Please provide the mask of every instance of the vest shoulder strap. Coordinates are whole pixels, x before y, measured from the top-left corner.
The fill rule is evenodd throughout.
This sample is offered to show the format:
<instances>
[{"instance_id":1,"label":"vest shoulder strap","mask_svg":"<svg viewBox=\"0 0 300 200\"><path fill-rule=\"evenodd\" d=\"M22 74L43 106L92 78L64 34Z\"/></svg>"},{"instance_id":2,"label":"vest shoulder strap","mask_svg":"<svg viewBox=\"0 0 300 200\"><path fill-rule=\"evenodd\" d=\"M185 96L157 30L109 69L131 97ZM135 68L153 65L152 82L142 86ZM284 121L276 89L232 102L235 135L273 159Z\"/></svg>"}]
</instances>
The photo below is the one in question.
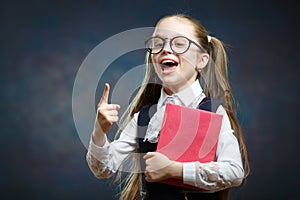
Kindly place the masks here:
<instances>
[{"instance_id":1,"label":"vest shoulder strap","mask_svg":"<svg viewBox=\"0 0 300 200\"><path fill-rule=\"evenodd\" d=\"M207 111L214 112L214 114L217 110L219 106L223 104L223 101L218 99L213 99L205 97L200 103L199 102L198 109L199 109Z\"/></svg>"}]
</instances>

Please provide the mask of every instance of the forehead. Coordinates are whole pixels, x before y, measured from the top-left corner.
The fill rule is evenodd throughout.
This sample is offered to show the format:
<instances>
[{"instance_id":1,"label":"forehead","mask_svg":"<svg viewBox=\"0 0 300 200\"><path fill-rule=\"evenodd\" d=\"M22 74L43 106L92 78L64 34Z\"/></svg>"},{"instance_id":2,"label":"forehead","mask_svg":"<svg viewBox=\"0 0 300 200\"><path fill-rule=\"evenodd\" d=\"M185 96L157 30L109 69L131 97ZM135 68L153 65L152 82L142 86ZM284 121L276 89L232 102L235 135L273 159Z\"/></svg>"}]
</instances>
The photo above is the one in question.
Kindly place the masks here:
<instances>
[{"instance_id":1,"label":"forehead","mask_svg":"<svg viewBox=\"0 0 300 200\"><path fill-rule=\"evenodd\" d=\"M169 38L170 38L181 35L185 36L192 39L196 39L194 27L191 22L190 22L186 19L184 19L176 17L169 17L171 18L166 18L162 20L158 23L156 27L153 35L158 36Z\"/></svg>"}]
</instances>

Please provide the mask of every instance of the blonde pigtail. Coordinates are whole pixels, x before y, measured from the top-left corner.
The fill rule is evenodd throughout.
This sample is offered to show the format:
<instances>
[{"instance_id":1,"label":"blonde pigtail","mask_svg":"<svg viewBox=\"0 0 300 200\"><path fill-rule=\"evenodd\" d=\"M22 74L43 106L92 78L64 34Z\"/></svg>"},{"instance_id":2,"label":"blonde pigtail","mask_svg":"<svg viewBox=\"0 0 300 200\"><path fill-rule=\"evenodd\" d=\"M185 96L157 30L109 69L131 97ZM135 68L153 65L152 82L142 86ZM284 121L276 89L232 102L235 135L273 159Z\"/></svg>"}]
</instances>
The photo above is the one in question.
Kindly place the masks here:
<instances>
[{"instance_id":1,"label":"blonde pigtail","mask_svg":"<svg viewBox=\"0 0 300 200\"><path fill-rule=\"evenodd\" d=\"M208 88L210 97L215 98L221 99L224 101L224 105L230 120L234 133L238 140L240 145L240 151L242 155L245 173L245 179L249 174L250 168L249 164L247 151L244 138L242 132L242 130L238 122L235 111L235 107L232 105L237 105L230 86L228 82L227 56L225 51L224 44L219 40L215 37L211 37L211 57L210 66L208 66L208 72L207 76L209 76L210 80Z\"/></svg>"}]
</instances>

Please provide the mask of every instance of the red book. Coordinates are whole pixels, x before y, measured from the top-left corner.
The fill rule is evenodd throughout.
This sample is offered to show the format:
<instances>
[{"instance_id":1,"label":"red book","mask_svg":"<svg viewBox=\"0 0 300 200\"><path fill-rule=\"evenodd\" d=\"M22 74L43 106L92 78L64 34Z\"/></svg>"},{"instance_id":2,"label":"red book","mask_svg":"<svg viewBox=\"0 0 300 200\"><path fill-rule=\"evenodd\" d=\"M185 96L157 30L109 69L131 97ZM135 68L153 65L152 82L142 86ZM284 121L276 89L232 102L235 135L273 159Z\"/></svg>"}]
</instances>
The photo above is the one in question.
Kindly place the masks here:
<instances>
[{"instance_id":1,"label":"red book","mask_svg":"<svg viewBox=\"0 0 300 200\"><path fill-rule=\"evenodd\" d=\"M198 109L190 108L172 104L167 104L166 107L163 123L157 147L157 151L167 156L171 160L182 162L187 162L198 161L203 163L213 161L215 160L215 158L218 141L223 116L219 114ZM169 179L162 182L164 183L199 190L203 189L184 184L182 180L172 179Z\"/></svg>"}]
</instances>

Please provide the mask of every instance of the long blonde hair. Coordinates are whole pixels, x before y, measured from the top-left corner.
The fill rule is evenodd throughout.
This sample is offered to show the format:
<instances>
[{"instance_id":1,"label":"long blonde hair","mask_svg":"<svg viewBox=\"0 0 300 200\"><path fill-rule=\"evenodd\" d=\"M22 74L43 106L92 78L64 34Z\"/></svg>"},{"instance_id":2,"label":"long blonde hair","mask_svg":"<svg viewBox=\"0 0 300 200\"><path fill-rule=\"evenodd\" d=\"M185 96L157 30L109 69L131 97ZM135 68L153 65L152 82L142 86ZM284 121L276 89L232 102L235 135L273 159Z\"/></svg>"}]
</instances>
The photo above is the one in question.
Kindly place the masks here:
<instances>
[{"instance_id":1,"label":"long blonde hair","mask_svg":"<svg viewBox=\"0 0 300 200\"><path fill-rule=\"evenodd\" d=\"M201 70L197 78L201 84L205 92L207 97L219 99L226 103L224 106L230 119L231 125L234 131L234 134L238 139L242 156L245 173L244 180L248 175L250 170L249 165L246 147L240 125L239 124L233 108L234 98L228 81L227 58L224 47L221 41L214 37L212 37L210 43L207 38L209 34L207 30L196 20L189 16L184 14L177 14L175 15L165 16L158 21L157 25L164 19L172 17L180 18L186 20L194 26L195 31L199 44L209 53L210 57L208 64L203 70ZM127 117L122 120L121 123L120 130L122 130L134 115L136 113L145 105L149 103L157 103L160 95L162 84L155 72L151 60L150 54L147 52L146 59L146 70L144 79L142 85L127 110ZM138 150L137 148L133 165L133 170L121 184L125 185L121 193L120 198L121 200L138 199L140 194L141 180L140 168L138 155ZM121 177L120 173L118 177L119 179Z\"/></svg>"}]
</instances>

